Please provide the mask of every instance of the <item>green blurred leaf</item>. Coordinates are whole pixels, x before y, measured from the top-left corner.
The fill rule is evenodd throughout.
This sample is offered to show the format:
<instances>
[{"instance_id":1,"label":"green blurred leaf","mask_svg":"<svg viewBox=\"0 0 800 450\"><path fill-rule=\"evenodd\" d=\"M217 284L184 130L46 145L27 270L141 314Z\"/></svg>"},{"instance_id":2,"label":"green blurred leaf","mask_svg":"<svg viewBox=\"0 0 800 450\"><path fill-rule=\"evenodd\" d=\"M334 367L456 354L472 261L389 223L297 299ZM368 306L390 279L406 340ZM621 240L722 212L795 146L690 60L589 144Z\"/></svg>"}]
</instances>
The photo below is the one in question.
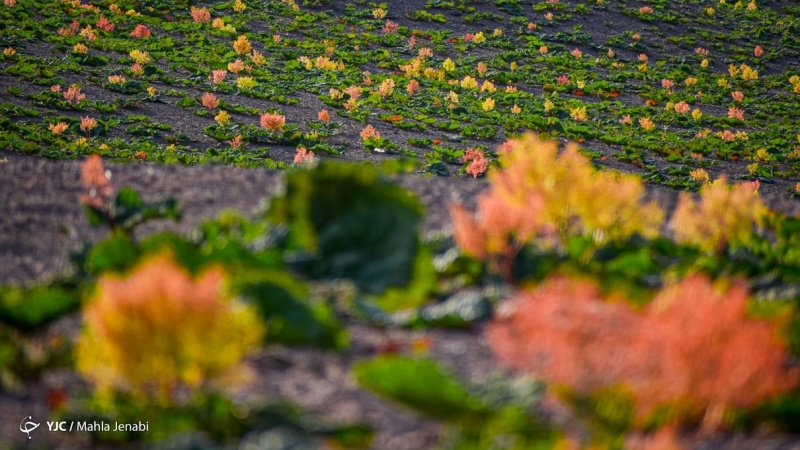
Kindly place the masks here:
<instances>
[{"instance_id":1,"label":"green blurred leaf","mask_svg":"<svg viewBox=\"0 0 800 450\"><path fill-rule=\"evenodd\" d=\"M138 259L139 255L139 250L129 237L125 233L118 232L112 234L110 237L92 247L86 258L86 265L85 269L90 273L97 274L107 271L123 271L132 267Z\"/></svg>"},{"instance_id":2,"label":"green blurred leaf","mask_svg":"<svg viewBox=\"0 0 800 450\"><path fill-rule=\"evenodd\" d=\"M312 345L324 348L342 348L348 344L347 333L336 320L330 308L323 304L314 305L304 301L308 296L305 286L293 280L286 272L260 273L256 278L235 280L232 287L248 301L255 305L267 323L267 333L266 340L271 343L281 343L293 345Z\"/></svg>"},{"instance_id":3,"label":"green blurred leaf","mask_svg":"<svg viewBox=\"0 0 800 450\"><path fill-rule=\"evenodd\" d=\"M376 393L436 418L450 421L469 418L478 419L489 414L488 408L480 401L471 395L459 381L439 369L435 361L424 359L413 359L401 356L387 356L354 364L354 373L359 384Z\"/></svg>"},{"instance_id":4,"label":"green blurred leaf","mask_svg":"<svg viewBox=\"0 0 800 450\"><path fill-rule=\"evenodd\" d=\"M149 202L144 202L135 190L128 188L122 188L117 194L109 209L109 213L116 225L124 230L130 231L136 226L144 222L155 219L170 219L175 221L179 221L181 216L176 199L171 198Z\"/></svg>"},{"instance_id":5,"label":"green blurred leaf","mask_svg":"<svg viewBox=\"0 0 800 450\"><path fill-rule=\"evenodd\" d=\"M437 275L433 263L433 257L432 252L428 246L421 245L414 262L412 277L407 286L403 287L392 287L386 290L381 296L376 299L377 304L384 310L390 312L419 306L425 303L429 298L430 293L434 290L437 279Z\"/></svg>"},{"instance_id":6,"label":"green blurred leaf","mask_svg":"<svg viewBox=\"0 0 800 450\"><path fill-rule=\"evenodd\" d=\"M371 293L379 293L392 286L404 286L411 280L419 247L418 230L423 211L419 201L406 190L382 178L376 168L368 164L355 165L325 162L314 168L288 173L286 194L274 200L269 215L275 221L289 226L291 242L300 249L312 252L312 258L303 265L310 277L327 279L350 278L362 289Z\"/></svg>"},{"instance_id":7,"label":"green blurred leaf","mask_svg":"<svg viewBox=\"0 0 800 450\"><path fill-rule=\"evenodd\" d=\"M29 331L45 324L67 313L79 308L79 300L76 292L56 287L40 287L29 289L8 287L0 290L0 322L22 331Z\"/></svg>"}]
</instances>

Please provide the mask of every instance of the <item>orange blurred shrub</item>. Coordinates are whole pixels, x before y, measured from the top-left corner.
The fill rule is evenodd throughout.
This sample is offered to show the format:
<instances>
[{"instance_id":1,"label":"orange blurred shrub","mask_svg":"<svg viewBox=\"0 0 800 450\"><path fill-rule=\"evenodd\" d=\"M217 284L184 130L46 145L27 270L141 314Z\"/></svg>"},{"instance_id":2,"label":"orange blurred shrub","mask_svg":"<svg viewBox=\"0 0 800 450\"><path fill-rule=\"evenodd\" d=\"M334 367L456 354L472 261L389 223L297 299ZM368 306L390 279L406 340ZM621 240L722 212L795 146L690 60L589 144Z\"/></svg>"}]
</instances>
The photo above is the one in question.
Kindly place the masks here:
<instances>
[{"instance_id":1,"label":"orange blurred shrub","mask_svg":"<svg viewBox=\"0 0 800 450\"><path fill-rule=\"evenodd\" d=\"M244 355L261 341L265 330L255 311L222 293L223 272L218 269L209 269L193 279L168 256L163 255L143 262L125 277L106 275L99 280L96 292L84 312L85 325L76 347L77 369L96 384L99 393L109 393L114 390L126 391L137 396L171 402L176 388L196 388L237 368Z\"/></svg>"},{"instance_id":2,"label":"orange blurred shrub","mask_svg":"<svg viewBox=\"0 0 800 450\"><path fill-rule=\"evenodd\" d=\"M636 400L638 418L645 419L658 407L668 407L692 420L712 416L718 421L727 407L751 407L766 399L800 387L800 368L787 368L789 357L785 343L779 341L776 322L746 317L746 288L740 284L733 284L728 290L720 290L703 276L695 276L663 289L640 314L621 301L602 301L594 284L563 278L551 279L533 292L523 292L503 305L488 329L490 344L497 357L508 366L534 375L548 382L586 395L602 388L620 386L632 393Z\"/></svg>"},{"instance_id":3,"label":"orange blurred shrub","mask_svg":"<svg viewBox=\"0 0 800 450\"><path fill-rule=\"evenodd\" d=\"M564 243L570 235L589 235L596 244L625 239L637 233L647 237L656 237L663 219L663 212L655 202L643 203L645 189L640 179L634 176L618 175L596 171L587 158L580 154L576 145L571 144L559 156L557 142L539 140L537 136L530 134L519 140L506 143L500 150L498 158L504 170L488 173L491 188L478 199L478 218L474 217L459 205L452 205L451 210L456 241L467 254L482 259L513 254L520 245L533 242L548 247Z\"/></svg>"}]
</instances>

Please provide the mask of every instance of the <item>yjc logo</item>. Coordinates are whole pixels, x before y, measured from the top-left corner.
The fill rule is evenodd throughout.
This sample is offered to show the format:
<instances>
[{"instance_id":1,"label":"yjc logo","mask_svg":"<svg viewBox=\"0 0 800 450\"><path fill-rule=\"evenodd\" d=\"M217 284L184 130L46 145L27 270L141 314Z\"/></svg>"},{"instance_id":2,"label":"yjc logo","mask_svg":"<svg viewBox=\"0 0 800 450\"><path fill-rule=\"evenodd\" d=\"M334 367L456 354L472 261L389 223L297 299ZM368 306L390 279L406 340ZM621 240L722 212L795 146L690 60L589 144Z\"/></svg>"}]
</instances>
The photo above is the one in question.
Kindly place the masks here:
<instances>
[{"instance_id":1,"label":"yjc logo","mask_svg":"<svg viewBox=\"0 0 800 450\"><path fill-rule=\"evenodd\" d=\"M41 425L32 421L32 416L28 416L28 417L23 419L20 424L20 431L24 433L28 434L28 438L31 439L30 433Z\"/></svg>"}]
</instances>

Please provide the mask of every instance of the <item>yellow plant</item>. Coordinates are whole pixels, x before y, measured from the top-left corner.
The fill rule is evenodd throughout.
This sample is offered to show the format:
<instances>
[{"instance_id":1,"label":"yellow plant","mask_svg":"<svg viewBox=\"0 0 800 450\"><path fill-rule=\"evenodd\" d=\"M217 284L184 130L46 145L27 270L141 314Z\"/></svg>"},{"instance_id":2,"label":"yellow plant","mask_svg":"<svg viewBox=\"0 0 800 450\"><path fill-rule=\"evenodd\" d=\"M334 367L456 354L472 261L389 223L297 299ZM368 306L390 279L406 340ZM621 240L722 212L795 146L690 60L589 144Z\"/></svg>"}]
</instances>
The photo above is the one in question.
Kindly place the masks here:
<instances>
[{"instance_id":1,"label":"yellow plant","mask_svg":"<svg viewBox=\"0 0 800 450\"><path fill-rule=\"evenodd\" d=\"M255 50L253 50L251 55L251 59L255 65L260 66L264 65L267 61L265 56L259 52Z\"/></svg>"},{"instance_id":2,"label":"yellow plant","mask_svg":"<svg viewBox=\"0 0 800 450\"><path fill-rule=\"evenodd\" d=\"M225 126L229 123L231 118L230 114L223 110L221 112L217 114L214 118L217 123L221 126Z\"/></svg>"},{"instance_id":3,"label":"yellow plant","mask_svg":"<svg viewBox=\"0 0 800 450\"><path fill-rule=\"evenodd\" d=\"M427 67L423 72L423 76L428 79L442 81L444 80L444 72L431 67Z\"/></svg>"},{"instance_id":4,"label":"yellow plant","mask_svg":"<svg viewBox=\"0 0 800 450\"><path fill-rule=\"evenodd\" d=\"M449 72L455 70L455 63L449 58L448 58L443 62L442 66L445 71Z\"/></svg>"},{"instance_id":5,"label":"yellow plant","mask_svg":"<svg viewBox=\"0 0 800 450\"><path fill-rule=\"evenodd\" d=\"M256 87L259 84L251 77L239 77L237 80L237 87L241 90L250 90Z\"/></svg>"},{"instance_id":6,"label":"yellow plant","mask_svg":"<svg viewBox=\"0 0 800 450\"><path fill-rule=\"evenodd\" d=\"M570 108L570 116L572 119L580 122L588 120L587 111L586 107L584 106L582 107L576 107Z\"/></svg>"},{"instance_id":7,"label":"yellow plant","mask_svg":"<svg viewBox=\"0 0 800 450\"><path fill-rule=\"evenodd\" d=\"M709 174L703 168L699 168L690 172L690 177L695 181L702 184L707 184L709 181Z\"/></svg>"},{"instance_id":8,"label":"yellow plant","mask_svg":"<svg viewBox=\"0 0 800 450\"><path fill-rule=\"evenodd\" d=\"M395 87L395 83L393 79L389 78L383 80L381 84L378 89L379 94L384 98L392 95Z\"/></svg>"},{"instance_id":9,"label":"yellow plant","mask_svg":"<svg viewBox=\"0 0 800 450\"><path fill-rule=\"evenodd\" d=\"M758 194L759 182L747 182L732 187L728 185L727 180L724 176L703 187L699 200L695 201L689 193L682 193L677 207L670 221L670 226L674 232L674 237L677 242L695 246L707 253L719 253L729 244L744 243L751 235L755 226L760 224L767 210Z\"/></svg>"},{"instance_id":10,"label":"yellow plant","mask_svg":"<svg viewBox=\"0 0 800 450\"><path fill-rule=\"evenodd\" d=\"M183 387L195 388L224 375L239 364L243 357L260 342L264 334L264 327L253 309L226 295L222 292L223 274L219 269L207 270L193 279L166 254L143 262L126 276L106 275L100 278L95 294L84 311L85 326L76 345L76 365L79 371L94 382L100 393L108 393L115 390L124 391L141 397L171 402L176 389Z\"/></svg>"},{"instance_id":11,"label":"yellow plant","mask_svg":"<svg viewBox=\"0 0 800 450\"><path fill-rule=\"evenodd\" d=\"M459 102L459 98L458 94L453 91L449 91L448 95L445 98L445 100L451 103L456 104Z\"/></svg>"},{"instance_id":12,"label":"yellow plant","mask_svg":"<svg viewBox=\"0 0 800 450\"><path fill-rule=\"evenodd\" d=\"M480 258L509 256L520 245L534 242L545 247L563 244L569 236L578 235L588 236L597 244L625 239L636 233L649 238L657 236L664 214L655 202L643 203L645 192L644 186L638 177L596 171L589 160L580 153L576 144L570 144L559 157L557 142L539 140L537 136L530 134L521 139L505 144L498 154L503 170L490 172L488 176L491 188L478 199L479 221L460 206L451 207L456 241L467 254Z\"/></svg>"},{"instance_id":13,"label":"yellow plant","mask_svg":"<svg viewBox=\"0 0 800 450\"><path fill-rule=\"evenodd\" d=\"M741 73L741 78L744 80L757 80L759 75L757 70L753 69L745 64L740 65Z\"/></svg>"},{"instance_id":14,"label":"yellow plant","mask_svg":"<svg viewBox=\"0 0 800 450\"><path fill-rule=\"evenodd\" d=\"M132 60L139 64L146 64L152 60L147 52L136 49L129 52L129 55Z\"/></svg>"},{"instance_id":15,"label":"yellow plant","mask_svg":"<svg viewBox=\"0 0 800 450\"><path fill-rule=\"evenodd\" d=\"M324 70L332 71L339 70L343 70L344 66L343 62L337 62L333 60L326 56L319 56L314 62L314 67Z\"/></svg>"},{"instance_id":16,"label":"yellow plant","mask_svg":"<svg viewBox=\"0 0 800 450\"><path fill-rule=\"evenodd\" d=\"M465 76L463 80L461 81L460 86L465 89L476 89L478 88L478 84L476 79L472 77L468 76Z\"/></svg>"},{"instance_id":17,"label":"yellow plant","mask_svg":"<svg viewBox=\"0 0 800 450\"><path fill-rule=\"evenodd\" d=\"M482 104L482 108L484 112L489 112L493 110L495 106L495 101L491 98L487 98Z\"/></svg>"},{"instance_id":18,"label":"yellow plant","mask_svg":"<svg viewBox=\"0 0 800 450\"><path fill-rule=\"evenodd\" d=\"M233 44L233 47L237 54L241 55L249 53L252 50L251 45L248 39L245 35L240 35L237 39Z\"/></svg>"}]
</instances>

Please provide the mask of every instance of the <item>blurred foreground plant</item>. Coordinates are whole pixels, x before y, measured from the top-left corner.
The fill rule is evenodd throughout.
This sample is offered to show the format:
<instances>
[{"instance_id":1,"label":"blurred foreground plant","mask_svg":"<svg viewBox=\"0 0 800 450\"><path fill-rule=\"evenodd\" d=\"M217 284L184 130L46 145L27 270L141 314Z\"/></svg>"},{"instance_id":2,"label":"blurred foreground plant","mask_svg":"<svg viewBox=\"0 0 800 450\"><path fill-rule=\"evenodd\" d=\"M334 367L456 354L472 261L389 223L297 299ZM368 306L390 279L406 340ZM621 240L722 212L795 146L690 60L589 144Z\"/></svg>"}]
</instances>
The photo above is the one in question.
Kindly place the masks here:
<instances>
[{"instance_id":1,"label":"blurred foreground plant","mask_svg":"<svg viewBox=\"0 0 800 450\"><path fill-rule=\"evenodd\" d=\"M744 244L751 235L756 225L760 225L767 210L758 194L759 182L748 182L731 187L727 184L727 180L724 176L703 187L699 200L695 202L688 193L682 193L678 204L670 223L676 242L693 245L708 253L722 253L728 244Z\"/></svg>"},{"instance_id":2,"label":"blurred foreground plant","mask_svg":"<svg viewBox=\"0 0 800 450\"><path fill-rule=\"evenodd\" d=\"M218 269L209 269L193 279L168 256L162 255L140 263L127 277L105 275L100 278L95 296L84 310L85 327L76 346L77 368L96 384L99 393L120 390L141 397L172 403L179 388L200 389L205 383L229 374L238 367L243 356L261 341L264 331L262 323L253 309L222 293L223 273Z\"/></svg>"},{"instance_id":3,"label":"blurred foreground plant","mask_svg":"<svg viewBox=\"0 0 800 450\"><path fill-rule=\"evenodd\" d=\"M621 301L602 301L598 290L593 284L564 278L551 279L534 291L521 293L507 303L487 330L491 346L501 362L515 369L534 375L572 395L586 396L609 389L632 397L636 404L631 410L630 424L646 425L656 418L691 423L700 423L712 429L720 425L726 411L732 408L752 408L770 399L800 388L800 368L787 366L789 356L786 343L778 336L780 321L758 320L746 315L747 288L738 283L722 290L703 276L693 276L679 283L666 287L639 314Z\"/></svg>"}]
</instances>

